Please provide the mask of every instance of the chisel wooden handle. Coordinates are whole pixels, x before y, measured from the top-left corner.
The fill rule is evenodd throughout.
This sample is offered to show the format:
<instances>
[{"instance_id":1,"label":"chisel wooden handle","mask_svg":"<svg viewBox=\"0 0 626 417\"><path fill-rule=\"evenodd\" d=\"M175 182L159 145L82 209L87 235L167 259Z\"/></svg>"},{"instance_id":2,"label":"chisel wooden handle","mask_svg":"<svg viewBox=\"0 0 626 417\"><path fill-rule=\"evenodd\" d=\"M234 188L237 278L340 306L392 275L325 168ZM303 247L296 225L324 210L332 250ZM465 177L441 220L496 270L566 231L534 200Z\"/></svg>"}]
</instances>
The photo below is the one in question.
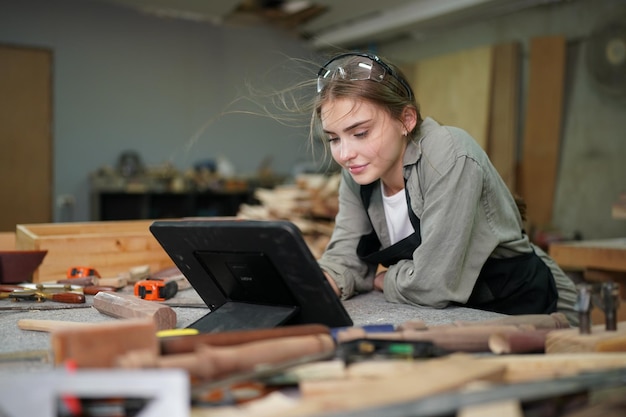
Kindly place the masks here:
<instances>
[{"instance_id":1,"label":"chisel wooden handle","mask_svg":"<svg viewBox=\"0 0 626 417\"><path fill-rule=\"evenodd\" d=\"M217 346L200 345L195 352L163 356L158 356L139 350L119 356L116 362L118 366L125 368L179 368L187 370L193 376L210 379L222 377L231 374L253 370L257 366L263 364L276 364L303 357L332 351L335 347L335 343L330 335L319 334L317 335L297 336L257 341L234 346Z\"/></svg>"},{"instance_id":2,"label":"chisel wooden handle","mask_svg":"<svg viewBox=\"0 0 626 417\"><path fill-rule=\"evenodd\" d=\"M85 303L86 299L84 294L72 292L67 292L65 293L61 293L45 294L44 298L54 301L64 303L78 304Z\"/></svg>"},{"instance_id":3,"label":"chisel wooden handle","mask_svg":"<svg viewBox=\"0 0 626 417\"><path fill-rule=\"evenodd\" d=\"M112 286L88 285L90 286L85 286L83 290L84 294L89 295L95 295L100 292L103 291L110 291L114 292L117 291L117 288Z\"/></svg>"},{"instance_id":4,"label":"chisel wooden handle","mask_svg":"<svg viewBox=\"0 0 626 417\"><path fill-rule=\"evenodd\" d=\"M11 292L16 291L23 290L26 288L16 285L15 285L4 284L0 285L0 292Z\"/></svg>"},{"instance_id":5,"label":"chisel wooden handle","mask_svg":"<svg viewBox=\"0 0 626 417\"><path fill-rule=\"evenodd\" d=\"M54 320L32 319L20 319L17 323L18 327L23 330L39 331L46 332L51 332L56 330L79 327L80 326L90 325L92 323L77 322Z\"/></svg>"},{"instance_id":6,"label":"chisel wooden handle","mask_svg":"<svg viewBox=\"0 0 626 417\"><path fill-rule=\"evenodd\" d=\"M330 328L326 326L317 324L308 324L304 325L296 325L267 329L232 331L184 336L165 337L161 341L161 353L166 355L171 354L186 353L195 351L198 345L227 346L262 340L294 336L300 336L320 334L330 334Z\"/></svg>"}]
</instances>

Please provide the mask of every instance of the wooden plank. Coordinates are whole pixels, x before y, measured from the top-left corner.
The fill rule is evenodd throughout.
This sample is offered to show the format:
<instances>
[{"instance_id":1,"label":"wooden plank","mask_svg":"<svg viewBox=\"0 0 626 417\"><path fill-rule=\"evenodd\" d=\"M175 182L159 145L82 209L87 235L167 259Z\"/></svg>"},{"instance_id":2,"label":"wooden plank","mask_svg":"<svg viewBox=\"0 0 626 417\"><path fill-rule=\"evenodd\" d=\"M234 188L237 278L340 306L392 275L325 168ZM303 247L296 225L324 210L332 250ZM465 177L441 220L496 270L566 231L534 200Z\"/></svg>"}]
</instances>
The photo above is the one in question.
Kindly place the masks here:
<instances>
[{"instance_id":1,"label":"wooden plank","mask_svg":"<svg viewBox=\"0 0 626 417\"><path fill-rule=\"evenodd\" d=\"M555 353L573 353L596 352L611 351L626 352L626 322L618 322L616 331L607 331L604 324L600 324L592 326L590 334L581 334L579 329L570 329L556 330L548 333L546 337L546 354Z\"/></svg>"},{"instance_id":2,"label":"wooden plank","mask_svg":"<svg viewBox=\"0 0 626 417\"><path fill-rule=\"evenodd\" d=\"M549 226L552 220L553 205L560 148L564 82L565 76L566 44L564 36L533 38L530 43L529 84L524 133L520 184L518 190L527 203L527 216L530 225L541 228Z\"/></svg>"},{"instance_id":3,"label":"wooden plank","mask_svg":"<svg viewBox=\"0 0 626 417\"><path fill-rule=\"evenodd\" d=\"M610 239L552 243L549 248L549 254L561 268L568 270L575 270L596 269L614 271L626 271L626 238L615 238Z\"/></svg>"},{"instance_id":4,"label":"wooden plank","mask_svg":"<svg viewBox=\"0 0 626 417\"><path fill-rule=\"evenodd\" d=\"M502 401L497 401L471 405L461 408L457 413L457 417L525 417L519 400L504 400Z\"/></svg>"},{"instance_id":5,"label":"wooden plank","mask_svg":"<svg viewBox=\"0 0 626 417\"><path fill-rule=\"evenodd\" d=\"M15 243L16 239L16 235L15 232L0 232L0 250L14 250L16 245Z\"/></svg>"},{"instance_id":6,"label":"wooden plank","mask_svg":"<svg viewBox=\"0 0 626 417\"><path fill-rule=\"evenodd\" d=\"M0 213L0 231L14 231L17 223L25 223L48 222L52 221L52 83L52 75L53 55L51 50L39 48L27 48L0 44L0 126Z\"/></svg>"},{"instance_id":7,"label":"wooden plank","mask_svg":"<svg viewBox=\"0 0 626 417\"><path fill-rule=\"evenodd\" d=\"M336 412L363 409L417 399L460 388L470 382L482 380L500 382L506 367L502 364L490 363L462 355L426 361L416 361L411 364L413 369L389 374L380 374L376 377L352 378L338 380L304 381L300 383L301 400L297 406L275 416L293 416L316 415L323 412ZM351 395L357 391L359 395Z\"/></svg>"},{"instance_id":8,"label":"wooden plank","mask_svg":"<svg viewBox=\"0 0 626 417\"><path fill-rule=\"evenodd\" d=\"M488 128L491 104L492 46L487 46L440 56L419 61L415 66L414 74L411 80L424 117L430 116L442 124L460 127L470 133L483 148L487 149Z\"/></svg>"},{"instance_id":9,"label":"wooden plank","mask_svg":"<svg viewBox=\"0 0 626 417\"><path fill-rule=\"evenodd\" d=\"M626 366L626 353L616 352L592 353L579 353L565 353L538 355L495 355L485 356L481 360L506 366L504 378L505 382L522 382L542 380L574 375L586 371L598 371L607 369L622 368Z\"/></svg>"},{"instance_id":10,"label":"wooden plank","mask_svg":"<svg viewBox=\"0 0 626 417\"><path fill-rule=\"evenodd\" d=\"M516 193L517 147L518 123L518 107L520 83L520 64L521 50L519 42L495 45L493 52L493 62L490 117L487 147L487 152L492 162L511 192Z\"/></svg>"}]
</instances>

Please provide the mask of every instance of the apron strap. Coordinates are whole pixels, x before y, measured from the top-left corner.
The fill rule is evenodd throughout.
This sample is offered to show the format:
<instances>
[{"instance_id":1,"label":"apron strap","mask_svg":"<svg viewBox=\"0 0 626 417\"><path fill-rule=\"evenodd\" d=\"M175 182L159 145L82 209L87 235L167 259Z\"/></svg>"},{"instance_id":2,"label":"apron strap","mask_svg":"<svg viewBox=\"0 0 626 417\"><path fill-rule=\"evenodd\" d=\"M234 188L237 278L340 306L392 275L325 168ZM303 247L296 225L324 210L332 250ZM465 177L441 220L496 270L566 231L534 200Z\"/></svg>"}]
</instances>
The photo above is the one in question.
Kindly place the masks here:
<instances>
[{"instance_id":1,"label":"apron strap","mask_svg":"<svg viewBox=\"0 0 626 417\"><path fill-rule=\"evenodd\" d=\"M411 259L416 248L421 244L420 221L411 208L410 199L405 182L405 193L407 201L409 217L415 232L407 237L385 249L381 249L381 244L379 238L374 230L367 235L362 236L357 247L357 254L361 260L369 263L380 264L387 267L404 259ZM374 188L380 184L380 180L374 182L360 187L360 193L362 202L371 224L373 224L369 215L368 210Z\"/></svg>"}]
</instances>

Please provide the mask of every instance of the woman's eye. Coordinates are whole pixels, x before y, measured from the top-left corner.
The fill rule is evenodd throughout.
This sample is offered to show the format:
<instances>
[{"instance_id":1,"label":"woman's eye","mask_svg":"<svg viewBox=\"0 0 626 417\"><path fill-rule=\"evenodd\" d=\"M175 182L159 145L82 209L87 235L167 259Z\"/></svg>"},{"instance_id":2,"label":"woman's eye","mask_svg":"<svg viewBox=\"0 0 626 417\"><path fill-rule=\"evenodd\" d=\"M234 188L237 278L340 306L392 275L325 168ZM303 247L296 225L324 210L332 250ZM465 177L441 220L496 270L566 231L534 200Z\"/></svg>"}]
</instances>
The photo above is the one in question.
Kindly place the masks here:
<instances>
[{"instance_id":1,"label":"woman's eye","mask_svg":"<svg viewBox=\"0 0 626 417\"><path fill-rule=\"evenodd\" d=\"M331 144L336 142L340 139L337 137L328 137L327 141Z\"/></svg>"},{"instance_id":2,"label":"woman's eye","mask_svg":"<svg viewBox=\"0 0 626 417\"><path fill-rule=\"evenodd\" d=\"M353 135L358 138L366 137L368 132L369 131L360 131L362 132L357 132Z\"/></svg>"}]
</instances>

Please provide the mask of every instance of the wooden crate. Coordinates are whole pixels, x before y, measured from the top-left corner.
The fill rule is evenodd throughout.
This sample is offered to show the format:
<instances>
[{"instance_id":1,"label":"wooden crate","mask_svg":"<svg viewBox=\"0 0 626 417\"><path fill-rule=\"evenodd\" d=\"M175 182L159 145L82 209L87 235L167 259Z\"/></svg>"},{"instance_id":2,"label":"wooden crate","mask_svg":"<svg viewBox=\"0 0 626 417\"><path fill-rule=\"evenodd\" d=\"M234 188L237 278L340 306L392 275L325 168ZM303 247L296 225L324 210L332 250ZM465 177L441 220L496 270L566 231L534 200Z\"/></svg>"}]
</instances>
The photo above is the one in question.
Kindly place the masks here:
<instances>
[{"instance_id":1,"label":"wooden crate","mask_svg":"<svg viewBox=\"0 0 626 417\"><path fill-rule=\"evenodd\" d=\"M16 233L14 232L0 232L0 250L6 251L10 250L14 250L15 248Z\"/></svg>"},{"instance_id":2,"label":"wooden crate","mask_svg":"<svg viewBox=\"0 0 626 417\"><path fill-rule=\"evenodd\" d=\"M149 231L152 220L136 220L131 221L111 221L76 223L24 224L16 226L16 249L25 250L48 250L47 255L38 269L33 275L33 282L55 281L66 278L66 271L73 266L90 266L96 268L102 277L111 277L123 273L136 266L149 265L152 272L174 266L172 261Z\"/></svg>"}]
</instances>

